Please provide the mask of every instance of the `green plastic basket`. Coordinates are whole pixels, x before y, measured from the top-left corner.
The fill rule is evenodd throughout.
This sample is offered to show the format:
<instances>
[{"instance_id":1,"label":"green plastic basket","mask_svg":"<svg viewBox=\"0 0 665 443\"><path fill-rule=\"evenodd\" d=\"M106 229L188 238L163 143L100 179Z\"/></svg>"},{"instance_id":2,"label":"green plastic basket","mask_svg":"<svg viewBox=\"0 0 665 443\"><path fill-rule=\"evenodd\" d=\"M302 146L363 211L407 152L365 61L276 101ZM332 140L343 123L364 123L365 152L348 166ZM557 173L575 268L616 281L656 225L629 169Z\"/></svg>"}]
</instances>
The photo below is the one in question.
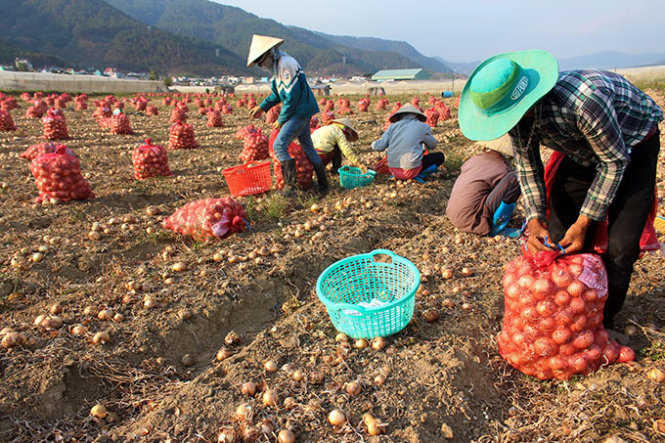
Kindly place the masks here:
<instances>
[{"instance_id":1,"label":"green plastic basket","mask_svg":"<svg viewBox=\"0 0 665 443\"><path fill-rule=\"evenodd\" d=\"M366 186L372 183L377 172L370 170L363 174L360 168L345 165L338 170L340 178L340 185L342 188L349 189Z\"/></svg>"},{"instance_id":2,"label":"green plastic basket","mask_svg":"<svg viewBox=\"0 0 665 443\"><path fill-rule=\"evenodd\" d=\"M410 321L414 310L415 294L420 283L420 274L416 266L408 260L388 250L378 249L365 254L354 255L339 261L326 268L318 278L316 288L317 295L325 306L335 328L354 338L365 338L370 339L378 336L385 337L401 331ZM387 256L389 261L377 261L377 256ZM370 306L361 306L361 302Z\"/></svg>"}]
</instances>

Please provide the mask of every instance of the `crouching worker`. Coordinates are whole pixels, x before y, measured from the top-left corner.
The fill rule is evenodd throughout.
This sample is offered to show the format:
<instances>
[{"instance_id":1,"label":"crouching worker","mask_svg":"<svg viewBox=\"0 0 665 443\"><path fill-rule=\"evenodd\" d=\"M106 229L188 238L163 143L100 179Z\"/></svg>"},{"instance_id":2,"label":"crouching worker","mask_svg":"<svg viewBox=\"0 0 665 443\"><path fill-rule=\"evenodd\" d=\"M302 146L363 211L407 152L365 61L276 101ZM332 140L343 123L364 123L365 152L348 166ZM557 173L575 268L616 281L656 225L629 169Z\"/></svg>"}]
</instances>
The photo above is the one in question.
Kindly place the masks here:
<instances>
[{"instance_id":1,"label":"crouching worker","mask_svg":"<svg viewBox=\"0 0 665 443\"><path fill-rule=\"evenodd\" d=\"M387 150L387 160L390 171L395 178L399 180L417 179L421 181L426 176L436 171L438 167L444 163L445 157L443 153L433 153L425 155L423 146L429 149L434 149L438 143L431 132L431 127L425 123L426 117L420 110L411 104L406 104L388 118L391 124L381 138L372 143L372 150L381 151Z\"/></svg>"},{"instance_id":2,"label":"crouching worker","mask_svg":"<svg viewBox=\"0 0 665 443\"><path fill-rule=\"evenodd\" d=\"M288 152L288 148L294 138L297 138L304 152L314 167L320 192L325 195L329 189L324 165L313 146L310 130L310 117L319 112L318 105L302 69L296 60L277 48L285 41L282 39L254 34L252 38L249 51L247 66L251 66L255 64L272 72L271 94L249 111L250 116L255 117L266 111L281 102L282 106L278 119L272 126L280 131L273 145L275 154L282 167L285 185L283 193L287 196L294 196L296 192L296 184L297 172L295 160L291 158Z\"/></svg>"},{"instance_id":3,"label":"crouching worker","mask_svg":"<svg viewBox=\"0 0 665 443\"><path fill-rule=\"evenodd\" d=\"M331 173L337 174L342 162L342 156L349 160L353 166L363 169L364 168L354 151L350 143L358 140L358 135L349 119L345 118L333 119L330 124L322 127L313 132L311 136L315 148L325 166L332 162L332 166Z\"/></svg>"},{"instance_id":4,"label":"crouching worker","mask_svg":"<svg viewBox=\"0 0 665 443\"><path fill-rule=\"evenodd\" d=\"M461 167L461 172L454 185L449 199L446 214L453 225L461 231L481 235L497 235L504 229L511 217L517 200L521 194L516 172L511 168L508 160L514 156L511 138L507 135L496 140L479 143L488 149L468 159Z\"/></svg>"}]
</instances>

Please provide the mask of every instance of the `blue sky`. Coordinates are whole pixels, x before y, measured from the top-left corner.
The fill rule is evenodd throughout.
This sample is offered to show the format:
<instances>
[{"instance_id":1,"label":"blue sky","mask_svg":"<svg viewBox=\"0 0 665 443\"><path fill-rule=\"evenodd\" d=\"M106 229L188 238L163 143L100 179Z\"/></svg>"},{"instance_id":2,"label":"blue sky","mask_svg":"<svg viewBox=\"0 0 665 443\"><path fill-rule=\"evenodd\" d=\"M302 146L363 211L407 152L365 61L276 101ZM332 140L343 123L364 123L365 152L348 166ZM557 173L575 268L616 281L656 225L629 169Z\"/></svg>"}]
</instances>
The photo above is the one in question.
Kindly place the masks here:
<instances>
[{"instance_id":1,"label":"blue sky","mask_svg":"<svg viewBox=\"0 0 665 443\"><path fill-rule=\"evenodd\" d=\"M555 1L539 0L458 0L454 2L442 0L381 0L284 1L274 0L214 0L219 3L239 7L262 18L271 18L281 23L337 35L367 36L406 41L426 56L438 56L453 62L478 61L500 52L535 48L547 50L558 58L567 58L611 50L634 54L665 52L665 39L663 33L665 14L665 0L559 0Z\"/></svg>"}]
</instances>

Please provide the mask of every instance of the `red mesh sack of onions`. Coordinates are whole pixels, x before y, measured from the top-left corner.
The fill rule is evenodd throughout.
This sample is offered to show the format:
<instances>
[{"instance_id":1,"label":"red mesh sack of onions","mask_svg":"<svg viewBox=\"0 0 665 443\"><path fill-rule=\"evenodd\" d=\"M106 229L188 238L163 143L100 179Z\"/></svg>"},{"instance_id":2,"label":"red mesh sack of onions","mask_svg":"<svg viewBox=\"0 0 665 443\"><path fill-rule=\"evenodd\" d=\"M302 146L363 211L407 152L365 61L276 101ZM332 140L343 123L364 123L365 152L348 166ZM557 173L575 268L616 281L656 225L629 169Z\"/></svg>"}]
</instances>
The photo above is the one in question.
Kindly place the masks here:
<instances>
[{"instance_id":1,"label":"red mesh sack of onions","mask_svg":"<svg viewBox=\"0 0 665 443\"><path fill-rule=\"evenodd\" d=\"M122 113L114 115L108 120L108 125L112 134L134 134L134 131L132 130L128 116Z\"/></svg>"},{"instance_id":2,"label":"red mesh sack of onions","mask_svg":"<svg viewBox=\"0 0 665 443\"><path fill-rule=\"evenodd\" d=\"M500 354L509 364L523 373L542 380L556 378L564 381L578 374L589 374L602 366L618 362L626 362L634 360L634 352L628 347L622 346L610 339L602 324L604 304L607 298L607 275L601 258L594 254L580 254L561 257L557 251L519 256L507 265L503 282L504 287L505 314L502 330L497 339Z\"/></svg>"},{"instance_id":3,"label":"red mesh sack of onions","mask_svg":"<svg viewBox=\"0 0 665 443\"><path fill-rule=\"evenodd\" d=\"M368 112L369 107L371 103L369 99L365 98L363 98L358 101L357 107L358 105L358 111L361 112Z\"/></svg>"},{"instance_id":4,"label":"red mesh sack of onions","mask_svg":"<svg viewBox=\"0 0 665 443\"><path fill-rule=\"evenodd\" d=\"M132 160L134 171L134 175L136 179L141 180L158 176L171 176L172 174L169 168L167 150L162 146L156 145L152 145L150 138L147 138L144 145L135 148L132 153Z\"/></svg>"},{"instance_id":5,"label":"red mesh sack of onions","mask_svg":"<svg viewBox=\"0 0 665 443\"><path fill-rule=\"evenodd\" d=\"M288 149L289 156L296 161L297 175L296 181L299 189L305 190L311 187L313 180L313 166L299 144L292 142ZM276 157L273 149L273 145L279 131L275 130L271 134L269 141L269 150L275 176L276 184L276 189L281 190L284 186L284 179L282 173L281 165L279 161Z\"/></svg>"},{"instance_id":6,"label":"red mesh sack of onions","mask_svg":"<svg viewBox=\"0 0 665 443\"><path fill-rule=\"evenodd\" d=\"M155 116L159 115L159 111L156 105L147 105L146 110L146 115L149 116Z\"/></svg>"},{"instance_id":7,"label":"red mesh sack of onions","mask_svg":"<svg viewBox=\"0 0 665 443\"><path fill-rule=\"evenodd\" d=\"M259 131L255 132L250 132L244 137L243 144L243 148L239 156L239 160L244 163L251 161L257 161L267 159L269 156L269 151L268 138Z\"/></svg>"},{"instance_id":8,"label":"red mesh sack of onions","mask_svg":"<svg viewBox=\"0 0 665 443\"><path fill-rule=\"evenodd\" d=\"M59 143L51 142L44 142L38 144L29 146L20 156L26 160L31 161L41 155L48 154L56 152L56 151L59 146L65 146L65 152L67 154L73 157L77 156L66 146Z\"/></svg>"},{"instance_id":9,"label":"red mesh sack of onions","mask_svg":"<svg viewBox=\"0 0 665 443\"><path fill-rule=\"evenodd\" d=\"M281 111L281 105L275 105L266 112L265 119L265 123L267 124L271 124L275 123L278 119L279 115Z\"/></svg>"},{"instance_id":10,"label":"red mesh sack of onions","mask_svg":"<svg viewBox=\"0 0 665 443\"><path fill-rule=\"evenodd\" d=\"M220 111L216 110L212 108L208 108L206 114L207 120L206 127L223 127L223 120Z\"/></svg>"},{"instance_id":11,"label":"red mesh sack of onions","mask_svg":"<svg viewBox=\"0 0 665 443\"><path fill-rule=\"evenodd\" d=\"M314 132L317 129L321 127L319 119L317 116L312 116L310 119L310 132Z\"/></svg>"},{"instance_id":12,"label":"red mesh sack of onions","mask_svg":"<svg viewBox=\"0 0 665 443\"><path fill-rule=\"evenodd\" d=\"M170 115L169 122L172 123L180 122L184 122L187 120L186 109L186 108L179 106L172 110Z\"/></svg>"},{"instance_id":13,"label":"red mesh sack of onions","mask_svg":"<svg viewBox=\"0 0 665 443\"><path fill-rule=\"evenodd\" d=\"M322 126L325 126L329 124L336 118L335 113L331 112L324 112L320 114L320 118Z\"/></svg>"},{"instance_id":14,"label":"red mesh sack of onions","mask_svg":"<svg viewBox=\"0 0 665 443\"><path fill-rule=\"evenodd\" d=\"M9 112L13 110L18 108L18 103L15 97L6 97L2 102L2 107L4 110Z\"/></svg>"},{"instance_id":15,"label":"red mesh sack of onions","mask_svg":"<svg viewBox=\"0 0 665 443\"><path fill-rule=\"evenodd\" d=\"M439 108L440 117L439 117L441 121L444 121L452 118L450 110L443 102L440 102L438 106Z\"/></svg>"},{"instance_id":16,"label":"red mesh sack of onions","mask_svg":"<svg viewBox=\"0 0 665 443\"><path fill-rule=\"evenodd\" d=\"M432 127L436 127L438 123L440 114L439 113L435 108L431 108L425 111L426 119L426 123Z\"/></svg>"},{"instance_id":17,"label":"red mesh sack of onions","mask_svg":"<svg viewBox=\"0 0 665 443\"><path fill-rule=\"evenodd\" d=\"M0 131L12 131L16 130L16 127L10 112L2 110L0 110Z\"/></svg>"},{"instance_id":18,"label":"red mesh sack of onions","mask_svg":"<svg viewBox=\"0 0 665 443\"><path fill-rule=\"evenodd\" d=\"M86 101L84 101L78 100L80 101L76 101L75 108L76 111L83 111L88 109L88 105Z\"/></svg>"},{"instance_id":19,"label":"red mesh sack of onions","mask_svg":"<svg viewBox=\"0 0 665 443\"><path fill-rule=\"evenodd\" d=\"M46 104L42 101L40 100L34 102L33 105L27 108L25 115L26 118L40 118L43 116L44 112L43 104Z\"/></svg>"},{"instance_id":20,"label":"red mesh sack of onions","mask_svg":"<svg viewBox=\"0 0 665 443\"><path fill-rule=\"evenodd\" d=\"M191 236L198 241L203 241L214 238L224 238L234 233L242 232L246 224L246 214L241 204L229 197L223 198L211 198L194 201L187 204L177 210L163 222L163 227L183 235Z\"/></svg>"},{"instance_id":21,"label":"red mesh sack of onions","mask_svg":"<svg viewBox=\"0 0 665 443\"><path fill-rule=\"evenodd\" d=\"M376 110L385 110L388 104L389 104L389 100L387 98L383 97L379 99L376 106Z\"/></svg>"},{"instance_id":22,"label":"red mesh sack of onions","mask_svg":"<svg viewBox=\"0 0 665 443\"><path fill-rule=\"evenodd\" d=\"M170 130L169 145L168 144L169 149L188 149L197 148L198 144L195 140L192 125L181 122L177 122L171 126Z\"/></svg>"},{"instance_id":23,"label":"red mesh sack of onions","mask_svg":"<svg viewBox=\"0 0 665 443\"><path fill-rule=\"evenodd\" d=\"M81 174L80 169L80 163L77 158L68 154L67 149L64 145L59 145L54 153L44 154L37 157L31 161L30 168L40 195L36 199L37 202L53 199L64 202L74 200L83 200L96 197L88 183Z\"/></svg>"},{"instance_id":24,"label":"red mesh sack of onions","mask_svg":"<svg viewBox=\"0 0 665 443\"><path fill-rule=\"evenodd\" d=\"M42 119L43 127L43 138L47 140L51 140L68 139L69 137L66 122L64 115L60 109L50 108Z\"/></svg>"},{"instance_id":25,"label":"red mesh sack of onions","mask_svg":"<svg viewBox=\"0 0 665 443\"><path fill-rule=\"evenodd\" d=\"M390 113L391 115L398 111L402 106L401 102L399 101L395 103Z\"/></svg>"},{"instance_id":26,"label":"red mesh sack of onions","mask_svg":"<svg viewBox=\"0 0 665 443\"><path fill-rule=\"evenodd\" d=\"M253 133L260 132L260 128L258 128L252 124L238 129L234 135L235 138L239 140L244 140L244 139L248 134Z\"/></svg>"}]
</instances>

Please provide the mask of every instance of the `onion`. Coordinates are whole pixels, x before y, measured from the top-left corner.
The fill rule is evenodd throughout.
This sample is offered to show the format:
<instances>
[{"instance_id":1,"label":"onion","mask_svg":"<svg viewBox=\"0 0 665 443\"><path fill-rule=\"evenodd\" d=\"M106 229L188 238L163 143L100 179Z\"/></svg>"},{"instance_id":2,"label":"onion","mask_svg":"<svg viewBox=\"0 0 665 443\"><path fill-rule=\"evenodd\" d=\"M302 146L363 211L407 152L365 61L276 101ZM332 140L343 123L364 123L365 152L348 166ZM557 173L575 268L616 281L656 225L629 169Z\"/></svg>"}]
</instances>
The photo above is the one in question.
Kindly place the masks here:
<instances>
[{"instance_id":1,"label":"onion","mask_svg":"<svg viewBox=\"0 0 665 443\"><path fill-rule=\"evenodd\" d=\"M103 344L107 343L110 339L110 335L109 333L105 331L100 331L102 332L98 332L93 336L92 341L95 344Z\"/></svg>"},{"instance_id":2,"label":"onion","mask_svg":"<svg viewBox=\"0 0 665 443\"><path fill-rule=\"evenodd\" d=\"M22 346L26 344L26 340L22 333L16 332L10 332L5 334L0 343L0 347L1 346L6 349L12 348L18 346Z\"/></svg>"},{"instance_id":3,"label":"onion","mask_svg":"<svg viewBox=\"0 0 665 443\"><path fill-rule=\"evenodd\" d=\"M144 298L144 307L150 309L152 309L158 307L159 303L154 297L146 295Z\"/></svg>"},{"instance_id":4,"label":"onion","mask_svg":"<svg viewBox=\"0 0 665 443\"><path fill-rule=\"evenodd\" d=\"M217 442L220 443L235 443L237 440L237 434L234 428L229 426L223 428L218 435Z\"/></svg>"},{"instance_id":5,"label":"onion","mask_svg":"<svg viewBox=\"0 0 665 443\"><path fill-rule=\"evenodd\" d=\"M657 368L653 368L648 371L647 376L650 380L655 382L658 383L663 383L665 380L665 372Z\"/></svg>"},{"instance_id":6,"label":"onion","mask_svg":"<svg viewBox=\"0 0 665 443\"><path fill-rule=\"evenodd\" d=\"M293 380L300 382L305 379L305 374L303 371L299 370L295 370L292 375Z\"/></svg>"},{"instance_id":7,"label":"onion","mask_svg":"<svg viewBox=\"0 0 665 443\"><path fill-rule=\"evenodd\" d=\"M429 309L425 310L422 314L423 319L426 321L431 323L437 321L439 317L439 312L434 309Z\"/></svg>"},{"instance_id":8,"label":"onion","mask_svg":"<svg viewBox=\"0 0 665 443\"><path fill-rule=\"evenodd\" d=\"M354 347L358 349L363 349L367 347L368 347L369 344L367 340L363 338L359 338L361 339L356 340L354 344Z\"/></svg>"},{"instance_id":9,"label":"onion","mask_svg":"<svg viewBox=\"0 0 665 443\"><path fill-rule=\"evenodd\" d=\"M345 391L346 391L348 395L357 395L361 393L362 392L362 388L361 384L357 381L351 381L353 382L346 383L345 386Z\"/></svg>"},{"instance_id":10,"label":"onion","mask_svg":"<svg viewBox=\"0 0 665 443\"><path fill-rule=\"evenodd\" d=\"M473 271L469 268L467 267L463 267L461 271L462 275L467 276L467 277L473 275Z\"/></svg>"},{"instance_id":11,"label":"onion","mask_svg":"<svg viewBox=\"0 0 665 443\"><path fill-rule=\"evenodd\" d=\"M230 331L226 336L224 340L227 345L234 345L239 343L241 339L239 334L234 331Z\"/></svg>"},{"instance_id":12,"label":"onion","mask_svg":"<svg viewBox=\"0 0 665 443\"><path fill-rule=\"evenodd\" d=\"M284 400L283 404L285 409L290 410L296 407L297 405L297 401L292 397L288 397Z\"/></svg>"},{"instance_id":13,"label":"onion","mask_svg":"<svg viewBox=\"0 0 665 443\"><path fill-rule=\"evenodd\" d=\"M276 363L272 360L269 360L264 363L264 368L267 372L272 373L276 372L278 368Z\"/></svg>"},{"instance_id":14,"label":"onion","mask_svg":"<svg viewBox=\"0 0 665 443\"><path fill-rule=\"evenodd\" d=\"M279 400L276 391L273 389L269 389L265 390L262 396L262 400L264 405L267 406L276 406Z\"/></svg>"},{"instance_id":15,"label":"onion","mask_svg":"<svg viewBox=\"0 0 665 443\"><path fill-rule=\"evenodd\" d=\"M317 371L313 371L309 374L308 379L309 383L316 385L320 385L323 383L324 379L324 375L321 373Z\"/></svg>"},{"instance_id":16,"label":"onion","mask_svg":"<svg viewBox=\"0 0 665 443\"><path fill-rule=\"evenodd\" d=\"M291 430L287 429L284 429L279 432L278 437L278 443L295 443L296 439L295 440L295 435Z\"/></svg>"},{"instance_id":17,"label":"onion","mask_svg":"<svg viewBox=\"0 0 665 443\"><path fill-rule=\"evenodd\" d=\"M628 325L623 331L625 335L629 336L633 336L637 334L638 333L638 329L634 326L632 325Z\"/></svg>"},{"instance_id":18,"label":"onion","mask_svg":"<svg viewBox=\"0 0 665 443\"><path fill-rule=\"evenodd\" d=\"M253 413L252 406L248 403L242 403L238 405L235 411L235 416L237 420L242 421L250 421L252 416L252 411Z\"/></svg>"},{"instance_id":19,"label":"onion","mask_svg":"<svg viewBox=\"0 0 665 443\"><path fill-rule=\"evenodd\" d=\"M444 268L441 270L441 274L444 279L452 279L454 275L453 271L449 268Z\"/></svg>"},{"instance_id":20,"label":"onion","mask_svg":"<svg viewBox=\"0 0 665 443\"><path fill-rule=\"evenodd\" d=\"M187 270L187 266L185 263L181 262L178 262L172 265L172 270L175 272L182 272Z\"/></svg>"},{"instance_id":21,"label":"onion","mask_svg":"<svg viewBox=\"0 0 665 443\"><path fill-rule=\"evenodd\" d=\"M100 320L104 321L108 321L112 319L114 315L113 311L109 309L105 309L105 310L100 311L97 316Z\"/></svg>"},{"instance_id":22,"label":"onion","mask_svg":"<svg viewBox=\"0 0 665 443\"><path fill-rule=\"evenodd\" d=\"M104 419L108 414L106 407L101 404L96 404L96 405L92 407L90 411L90 415L96 418L100 419Z\"/></svg>"},{"instance_id":23,"label":"onion","mask_svg":"<svg viewBox=\"0 0 665 443\"><path fill-rule=\"evenodd\" d=\"M124 321L125 317L123 314L117 313L113 316L112 320L116 322L120 322Z\"/></svg>"},{"instance_id":24,"label":"onion","mask_svg":"<svg viewBox=\"0 0 665 443\"><path fill-rule=\"evenodd\" d=\"M346 418L344 412L339 409L334 409L329 413L328 418L329 422L334 426L340 427L341 426L345 424L346 420Z\"/></svg>"},{"instance_id":25,"label":"onion","mask_svg":"<svg viewBox=\"0 0 665 443\"><path fill-rule=\"evenodd\" d=\"M344 342L348 341L348 336L342 332L340 332L336 335L335 340L338 342Z\"/></svg>"},{"instance_id":26,"label":"onion","mask_svg":"<svg viewBox=\"0 0 665 443\"><path fill-rule=\"evenodd\" d=\"M385 348L386 344L386 340L382 337L376 337L372 340L371 345L372 349L377 350L381 350Z\"/></svg>"},{"instance_id":27,"label":"onion","mask_svg":"<svg viewBox=\"0 0 665 443\"><path fill-rule=\"evenodd\" d=\"M220 361L224 360L232 355L231 351L225 347L221 347L218 351L216 355L216 361Z\"/></svg>"}]
</instances>

